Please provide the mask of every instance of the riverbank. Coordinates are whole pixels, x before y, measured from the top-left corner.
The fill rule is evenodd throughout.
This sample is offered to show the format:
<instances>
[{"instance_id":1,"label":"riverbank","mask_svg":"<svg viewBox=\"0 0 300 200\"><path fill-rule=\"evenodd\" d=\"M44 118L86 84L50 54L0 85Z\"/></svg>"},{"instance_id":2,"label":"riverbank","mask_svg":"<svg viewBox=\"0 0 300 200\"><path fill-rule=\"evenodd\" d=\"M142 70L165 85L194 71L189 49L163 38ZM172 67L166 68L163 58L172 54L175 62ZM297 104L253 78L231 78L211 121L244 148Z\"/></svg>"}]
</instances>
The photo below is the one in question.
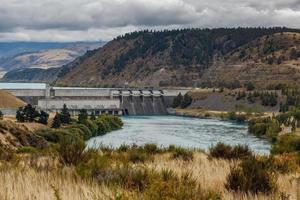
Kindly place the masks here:
<instances>
[{"instance_id":1,"label":"riverbank","mask_svg":"<svg viewBox=\"0 0 300 200\"><path fill-rule=\"evenodd\" d=\"M222 115L223 116L228 112L214 111L210 111L202 109L180 109L178 108L174 109L172 108L168 108L168 113L169 115L178 116L186 117L203 118L220 119L222 119Z\"/></svg>"},{"instance_id":2,"label":"riverbank","mask_svg":"<svg viewBox=\"0 0 300 200\"><path fill-rule=\"evenodd\" d=\"M254 118L261 117L266 117L271 116L274 114L270 112L260 113L253 113L239 112L219 111L201 109L191 108L182 109L176 108L177 109L169 108L168 109L168 113L169 115L178 116L189 117L207 119L217 119L224 120L228 119L229 120L236 120L231 118L242 116L241 120L246 121L248 121ZM231 116L234 115L236 116Z\"/></svg>"}]
</instances>

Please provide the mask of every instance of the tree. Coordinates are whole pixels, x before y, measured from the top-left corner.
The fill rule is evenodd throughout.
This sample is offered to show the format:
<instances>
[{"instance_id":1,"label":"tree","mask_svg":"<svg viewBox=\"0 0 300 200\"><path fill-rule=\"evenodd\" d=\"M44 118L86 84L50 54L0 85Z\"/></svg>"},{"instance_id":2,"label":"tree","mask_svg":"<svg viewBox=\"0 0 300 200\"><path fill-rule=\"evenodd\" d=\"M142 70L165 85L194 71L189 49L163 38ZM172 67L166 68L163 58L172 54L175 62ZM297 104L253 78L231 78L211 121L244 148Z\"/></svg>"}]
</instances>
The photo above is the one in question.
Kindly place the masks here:
<instances>
[{"instance_id":1,"label":"tree","mask_svg":"<svg viewBox=\"0 0 300 200\"><path fill-rule=\"evenodd\" d=\"M80 112L78 116L78 123L83 124L85 124L88 118L88 115L87 110L83 109L81 110L80 111Z\"/></svg>"},{"instance_id":2,"label":"tree","mask_svg":"<svg viewBox=\"0 0 300 200\"><path fill-rule=\"evenodd\" d=\"M25 119L23 113L23 109L21 106L16 113L16 118L18 122L25 122Z\"/></svg>"},{"instance_id":3,"label":"tree","mask_svg":"<svg viewBox=\"0 0 300 200\"><path fill-rule=\"evenodd\" d=\"M61 124L61 114L57 113L56 114L54 118L51 126L53 128L57 128L55 129L60 128Z\"/></svg>"},{"instance_id":4,"label":"tree","mask_svg":"<svg viewBox=\"0 0 300 200\"><path fill-rule=\"evenodd\" d=\"M42 124L47 125L48 123L49 114L42 110L40 113L40 117L38 121L38 122Z\"/></svg>"},{"instance_id":5,"label":"tree","mask_svg":"<svg viewBox=\"0 0 300 200\"><path fill-rule=\"evenodd\" d=\"M3 114L1 110L0 111L0 120L4 119L3 118Z\"/></svg>"},{"instance_id":6,"label":"tree","mask_svg":"<svg viewBox=\"0 0 300 200\"><path fill-rule=\"evenodd\" d=\"M41 123L47 125L47 123L49 115L44 111L37 111L35 107L34 107L30 104L27 105L23 107L20 107L16 113L16 118L18 122L36 122Z\"/></svg>"},{"instance_id":7,"label":"tree","mask_svg":"<svg viewBox=\"0 0 300 200\"><path fill-rule=\"evenodd\" d=\"M192 98L186 93L184 96L180 106L182 107L180 108L184 108L182 109L186 108L191 105L192 101Z\"/></svg>"},{"instance_id":8,"label":"tree","mask_svg":"<svg viewBox=\"0 0 300 200\"><path fill-rule=\"evenodd\" d=\"M179 93L177 97L174 98L173 102L173 106L171 107L175 108L179 107L181 105L183 98L181 93Z\"/></svg>"},{"instance_id":9,"label":"tree","mask_svg":"<svg viewBox=\"0 0 300 200\"><path fill-rule=\"evenodd\" d=\"M249 91L253 91L255 88L254 84L252 82L248 82L244 84L244 85L248 92Z\"/></svg>"},{"instance_id":10,"label":"tree","mask_svg":"<svg viewBox=\"0 0 300 200\"><path fill-rule=\"evenodd\" d=\"M60 119L62 124L70 124L71 120L71 116L67 107L65 103L63 106L63 108L60 115Z\"/></svg>"}]
</instances>

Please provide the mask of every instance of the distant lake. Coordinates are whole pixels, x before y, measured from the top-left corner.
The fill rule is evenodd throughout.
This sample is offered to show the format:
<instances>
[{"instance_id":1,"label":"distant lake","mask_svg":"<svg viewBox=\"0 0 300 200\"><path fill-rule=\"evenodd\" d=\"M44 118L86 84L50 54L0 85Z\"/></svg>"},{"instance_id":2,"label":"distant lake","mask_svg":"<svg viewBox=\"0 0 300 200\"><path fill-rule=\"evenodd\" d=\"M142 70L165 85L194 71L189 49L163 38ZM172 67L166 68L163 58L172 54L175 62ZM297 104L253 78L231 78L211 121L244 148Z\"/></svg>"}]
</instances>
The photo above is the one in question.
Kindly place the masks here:
<instances>
[{"instance_id":1,"label":"distant lake","mask_svg":"<svg viewBox=\"0 0 300 200\"><path fill-rule=\"evenodd\" d=\"M185 117L169 116L149 116L141 117L131 116L129 117L123 117L124 125L123 129L109 133L103 136L96 137L91 139L87 142L88 147L96 147L100 145L115 147L116 148L123 144L131 145L132 144L142 145L148 143L154 143L159 146L166 147L172 144L178 146L189 148L200 148L206 150L211 146L219 142L223 142L230 145L245 144L249 145L250 148L257 153L262 154L269 154L271 143L268 141L257 137L248 133L248 128L247 124L242 124L233 122L214 119L202 119Z\"/></svg>"},{"instance_id":2,"label":"distant lake","mask_svg":"<svg viewBox=\"0 0 300 200\"><path fill-rule=\"evenodd\" d=\"M44 89L46 88L46 84L44 83L10 83L0 82L0 89Z\"/></svg>"}]
</instances>

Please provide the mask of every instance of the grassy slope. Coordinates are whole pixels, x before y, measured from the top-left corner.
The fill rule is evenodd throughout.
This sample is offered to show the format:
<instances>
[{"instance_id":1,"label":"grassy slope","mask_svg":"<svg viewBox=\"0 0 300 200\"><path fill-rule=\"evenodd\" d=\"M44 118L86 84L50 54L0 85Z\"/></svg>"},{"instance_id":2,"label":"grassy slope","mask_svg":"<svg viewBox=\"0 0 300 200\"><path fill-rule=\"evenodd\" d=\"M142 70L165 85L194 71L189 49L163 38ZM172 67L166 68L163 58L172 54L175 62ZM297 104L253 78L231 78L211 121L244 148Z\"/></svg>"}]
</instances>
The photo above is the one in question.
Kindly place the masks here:
<instances>
[{"instance_id":1,"label":"grassy slope","mask_svg":"<svg viewBox=\"0 0 300 200\"><path fill-rule=\"evenodd\" d=\"M25 105L25 103L19 99L12 95L8 92L1 90L0 91L0 109L3 108L18 108Z\"/></svg>"}]
</instances>

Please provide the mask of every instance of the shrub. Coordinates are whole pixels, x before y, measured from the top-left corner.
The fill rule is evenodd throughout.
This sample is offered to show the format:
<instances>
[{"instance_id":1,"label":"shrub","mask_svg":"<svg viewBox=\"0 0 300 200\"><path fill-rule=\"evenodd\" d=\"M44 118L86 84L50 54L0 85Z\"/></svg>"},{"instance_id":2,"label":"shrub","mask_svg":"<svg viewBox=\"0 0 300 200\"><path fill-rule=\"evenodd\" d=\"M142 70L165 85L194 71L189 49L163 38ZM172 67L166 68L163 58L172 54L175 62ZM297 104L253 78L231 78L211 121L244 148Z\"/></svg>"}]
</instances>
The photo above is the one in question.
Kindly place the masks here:
<instances>
[{"instance_id":1,"label":"shrub","mask_svg":"<svg viewBox=\"0 0 300 200\"><path fill-rule=\"evenodd\" d=\"M229 145L227 145L223 143L219 143L213 147L212 146L209 150L211 156L215 158L230 158L231 156L232 147Z\"/></svg>"},{"instance_id":2,"label":"shrub","mask_svg":"<svg viewBox=\"0 0 300 200\"><path fill-rule=\"evenodd\" d=\"M118 168L113 171L114 177L114 178L111 182L116 183L114 184L120 185L124 188L131 190L137 190L141 192L143 192L148 185L149 185L151 178L154 174L152 171L152 173L145 169L133 168L129 167L125 166L127 167Z\"/></svg>"},{"instance_id":3,"label":"shrub","mask_svg":"<svg viewBox=\"0 0 300 200\"><path fill-rule=\"evenodd\" d=\"M172 158L175 159L181 159L185 161L189 161L193 160L193 152L187 149L182 148L180 147L176 147L173 152L172 154Z\"/></svg>"},{"instance_id":4,"label":"shrub","mask_svg":"<svg viewBox=\"0 0 300 200\"><path fill-rule=\"evenodd\" d=\"M274 172L270 169L268 164L266 162L259 160L253 156L252 156L247 159L243 160L239 167L233 168L227 178L226 188L231 190L238 191L257 193L261 192L264 193L271 193L276 191L277 187L276 183L277 177Z\"/></svg>"},{"instance_id":5,"label":"shrub","mask_svg":"<svg viewBox=\"0 0 300 200\"><path fill-rule=\"evenodd\" d=\"M218 143L218 144L213 147L212 147L209 149L210 153L211 156L215 158L234 159L243 159L247 157L252 155L252 153L248 146L244 145L239 145L232 147L223 143Z\"/></svg>"},{"instance_id":6,"label":"shrub","mask_svg":"<svg viewBox=\"0 0 300 200\"><path fill-rule=\"evenodd\" d=\"M239 114L237 115L236 116L236 121L239 122L245 122L247 118L245 114Z\"/></svg>"},{"instance_id":7,"label":"shrub","mask_svg":"<svg viewBox=\"0 0 300 200\"><path fill-rule=\"evenodd\" d=\"M68 133L66 134L64 134L60 135L59 143L59 147L58 151L60 155L61 159L61 160L64 164L71 165L75 165L80 162L86 145L82 137L77 133L71 133L73 134Z\"/></svg>"},{"instance_id":8,"label":"shrub","mask_svg":"<svg viewBox=\"0 0 300 200\"><path fill-rule=\"evenodd\" d=\"M143 199L147 200L151 200L155 199L159 200L180 199L207 199L214 200L221 199L220 194L213 192L208 191L204 191L191 176L190 174L184 174L181 176L177 177L172 171L168 170L164 170L153 179L151 181L144 192Z\"/></svg>"},{"instance_id":9,"label":"shrub","mask_svg":"<svg viewBox=\"0 0 300 200\"><path fill-rule=\"evenodd\" d=\"M76 132L80 133L84 140L86 140L90 139L93 135L91 131L88 127L83 124L75 124L77 125L73 125L67 128L67 130L69 130L71 132L75 130ZM80 131L77 130L79 129Z\"/></svg>"},{"instance_id":10,"label":"shrub","mask_svg":"<svg viewBox=\"0 0 300 200\"><path fill-rule=\"evenodd\" d=\"M159 152L159 149L156 144L145 144L144 147L145 152L148 154L154 154Z\"/></svg>"},{"instance_id":11,"label":"shrub","mask_svg":"<svg viewBox=\"0 0 300 200\"><path fill-rule=\"evenodd\" d=\"M136 150L131 150L129 153L128 158L129 156L129 161L130 161L134 163L143 162L141 163L145 162L145 161L147 157L148 156L144 153L140 151Z\"/></svg>"},{"instance_id":12,"label":"shrub","mask_svg":"<svg viewBox=\"0 0 300 200\"><path fill-rule=\"evenodd\" d=\"M50 142L57 143L58 143L61 135L66 134L67 134L67 131L65 130L55 130L48 128L41 128L43 129L38 129L35 131L35 135L36 134L42 137L48 141Z\"/></svg>"},{"instance_id":13,"label":"shrub","mask_svg":"<svg viewBox=\"0 0 300 200\"><path fill-rule=\"evenodd\" d=\"M97 136L98 134L98 128L97 124L93 121L88 119L88 121L87 119L84 125L88 127L91 132L93 137Z\"/></svg>"},{"instance_id":14,"label":"shrub","mask_svg":"<svg viewBox=\"0 0 300 200\"><path fill-rule=\"evenodd\" d=\"M285 153L298 152L296 151L300 152L300 136L299 136L292 134L288 134L280 136L276 144L273 145L272 148L271 152L274 154L280 154Z\"/></svg>"},{"instance_id":15,"label":"shrub","mask_svg":"<svg viewBox=\"0 0 300 200\"><path fill-rule=\"evenodd\" d=\"M118 152L127 152L130 148L130 146L128 145L123 144L119 146L121 147L118 148Z\"/></svg>"},{"instance_id":16,"label":"shrub","mask_svg":"<svg viewBox=\"0 0 300 200\"><path fill-rule=\"evenodd\" d=\"M281 130L278 120L269 118L260 118L256 119L253 119L249 121L248 128L249 132L254 134L258 136L266 136L270 138L276 138L278 134Z\"/></svg>"},{"instance_id":17,"label":"shrub","mask_svg":"<svg viewBox=\"0 0 300 200\"><path fill-rule=\"evenodd\" d=\"M76 170L77 172L81 177L88 178L92 177L97 179L97 180L102 182L105 180L100 178L102 177L100 176L105 177L110 166L109 165L109 160L106 155L101 155L95 150L87 150L87 152L85 152L84 156L80 163L76 166Z\"/></svg>"},{"instance_id":18,"label":"shrub","mask_svg":"<svg viewBox=\"0 0 300 200\"><path fill-rule=\"evenodd\" d=\"M30 146L23 146L25 147L20 147L17 151L17 153L28 153L31 154L36 153L39 151L35 148Z\"/></svg>"}]
</instances>

